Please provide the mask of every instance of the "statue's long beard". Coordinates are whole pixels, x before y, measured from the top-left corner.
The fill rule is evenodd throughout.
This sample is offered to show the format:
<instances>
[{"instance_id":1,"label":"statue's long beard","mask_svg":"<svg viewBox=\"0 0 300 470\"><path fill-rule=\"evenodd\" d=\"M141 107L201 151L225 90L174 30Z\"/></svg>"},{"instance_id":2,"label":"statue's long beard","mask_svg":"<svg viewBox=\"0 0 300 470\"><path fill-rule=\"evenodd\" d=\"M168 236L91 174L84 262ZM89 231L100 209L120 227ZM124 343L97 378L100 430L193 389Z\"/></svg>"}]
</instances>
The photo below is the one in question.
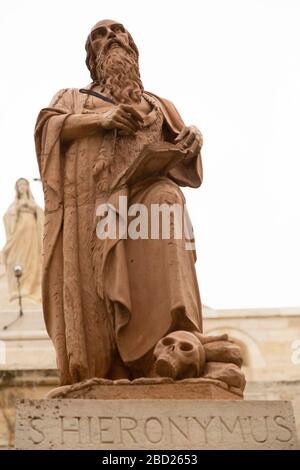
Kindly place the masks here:
<instances>
[{"instance_id":1,"label":"statue's long beard","mask_svg":"<svg viewBox=\"0 0 300 470\"><path fill-rule=\"evenodd\" d=\"M124 103L128 104L133 103L137 103L141 101L143 90L143 86L140 77L137 55L131 49L122 47L116 43L112 45L104 51L101 54L97 59L97 74L101 89L101 92L109 96L118 103Z\"/></svg>"}]
</instances>

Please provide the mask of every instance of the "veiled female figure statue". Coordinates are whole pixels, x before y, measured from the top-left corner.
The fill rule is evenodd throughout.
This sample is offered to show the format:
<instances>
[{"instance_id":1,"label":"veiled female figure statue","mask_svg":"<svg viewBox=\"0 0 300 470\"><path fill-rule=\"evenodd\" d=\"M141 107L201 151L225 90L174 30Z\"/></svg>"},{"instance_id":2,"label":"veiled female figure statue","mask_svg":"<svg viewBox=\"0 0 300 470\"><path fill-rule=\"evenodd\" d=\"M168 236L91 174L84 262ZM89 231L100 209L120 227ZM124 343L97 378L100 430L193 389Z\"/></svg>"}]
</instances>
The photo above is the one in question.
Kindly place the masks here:
<instances>
[{"instance_id":1,"label":"veiled female figure statue","mask_svg":"<svg viewBox=\"0 0 300 470\"><path fill-rule=\"evenodd\" d=\"M22 298L36 302L41 302L41 261L42 231L44 215L42 209L37 205L31 192L29 183L25 178L21 178L16 181L15 187L16 193L14 202L10 205L4 216L4 222L7 240L3 250L3 257L6 270L10 302L18 297L18 288L16 278L14 272L14 268L18 264L22 267L21 288Z\"/></svg>"}]
</instances>

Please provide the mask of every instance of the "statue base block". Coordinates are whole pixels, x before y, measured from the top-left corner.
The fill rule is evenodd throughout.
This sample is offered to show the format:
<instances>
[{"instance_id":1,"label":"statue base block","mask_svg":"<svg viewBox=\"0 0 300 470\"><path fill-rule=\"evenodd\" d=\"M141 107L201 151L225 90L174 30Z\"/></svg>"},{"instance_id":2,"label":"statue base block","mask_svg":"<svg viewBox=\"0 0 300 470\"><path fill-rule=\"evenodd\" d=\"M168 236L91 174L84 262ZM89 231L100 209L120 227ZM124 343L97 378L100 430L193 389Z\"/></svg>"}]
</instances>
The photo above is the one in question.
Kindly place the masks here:
<instances>
[{"instance_id":1,"label":"statue base block","mask_svg":"<svg viewBox=\"0 0 300 470\"><path fill-rule=\"evenodd\" d=\"M211 384L202 387L204 399L199 398L190 386L178 384L174 386L154 385L125 386L119 385L98 386L97 395L101 394L103 398L50 398L42 400L20 400L17 405L15 445L17 449L55 449L119 450L142 449L152 450L193 449L279 449L290 450L298 448L293 410L290 401L246 401L225 395L223 399L218 399L222 393L231 393ZM86 390L86 394L91 394L94 389Z\"/></svg>"}]
</instances>

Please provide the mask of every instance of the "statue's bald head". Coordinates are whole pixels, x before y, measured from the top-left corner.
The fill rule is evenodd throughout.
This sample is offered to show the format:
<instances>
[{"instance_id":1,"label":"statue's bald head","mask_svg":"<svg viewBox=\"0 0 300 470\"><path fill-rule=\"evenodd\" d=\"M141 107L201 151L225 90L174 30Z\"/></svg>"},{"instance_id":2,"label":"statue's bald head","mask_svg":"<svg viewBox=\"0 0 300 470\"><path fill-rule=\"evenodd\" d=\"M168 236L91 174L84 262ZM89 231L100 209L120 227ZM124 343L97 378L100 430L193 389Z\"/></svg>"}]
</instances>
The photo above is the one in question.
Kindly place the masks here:
<instances>
[{"instance_id":1,"label":"statue's bald head","mask_svg":"<svg viewBox=\"0 0 300 470\"><path fill-rule=\"evenodd\" d=\"M138 62L138 50L131 35L125 28L122 23L116 21L114 20L106 19L98 22L93 26L87 39L85 48L87 53L86 60L86 64L90 72L93 81L97 81L96 66L96 60L111 44L115 43L126 49L130 49L132 53L136 55L136 59Z\"/></svg>"}]
</instances>

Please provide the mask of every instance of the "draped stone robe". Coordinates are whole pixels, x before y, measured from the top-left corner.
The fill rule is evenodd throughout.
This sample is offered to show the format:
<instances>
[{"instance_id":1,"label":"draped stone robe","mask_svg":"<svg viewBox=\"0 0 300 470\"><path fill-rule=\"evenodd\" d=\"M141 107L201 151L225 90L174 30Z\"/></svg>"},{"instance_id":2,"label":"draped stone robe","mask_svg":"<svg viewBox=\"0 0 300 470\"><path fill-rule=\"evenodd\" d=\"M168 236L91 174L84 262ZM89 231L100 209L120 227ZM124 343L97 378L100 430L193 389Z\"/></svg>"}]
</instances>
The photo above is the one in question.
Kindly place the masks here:
<instances>
[{"instance_id":1,"label":"draped stone robe","mask_svg":"<svg viewBox=\"0 0 300 470\"><path fill-rule=\"evenodd\" d=\"M138 183L135 187L123 187L110 194L109 189L111 182L110 176L122 171L134 160L144 144L159 140L174 141L184 124L173 104L150 93L145 93L145 97L152 105L148 126L138 132L136 137L123 136L112 131L99 130L95 135L75 140L67 145L62 143L60 136L64 124L71 114L99 112L111 105L95 97L82 94L76 89L64 89L56 94L49 107L40 111L35 130L36 149L45 197L45 219L43 253L43 308L47 330L55 346L61 384L69 384L93 377L108 377L117 353L125 364L133 364L153 348L158 340L171 330L184 329L202 331L201 305L194 265L196 252L185 249L185 240L117 239L99 240L96 235L96 207L105 201L115 206L118 214L119 196L127 196L130 204L138 202L149 208L151 203L184 204L184 197L179 186L199 187L202 180L201 154L179 164L166 176ZM116 149L112 168L108 168L105 160L113 145Z\"/></svg>"}]
</instances>

